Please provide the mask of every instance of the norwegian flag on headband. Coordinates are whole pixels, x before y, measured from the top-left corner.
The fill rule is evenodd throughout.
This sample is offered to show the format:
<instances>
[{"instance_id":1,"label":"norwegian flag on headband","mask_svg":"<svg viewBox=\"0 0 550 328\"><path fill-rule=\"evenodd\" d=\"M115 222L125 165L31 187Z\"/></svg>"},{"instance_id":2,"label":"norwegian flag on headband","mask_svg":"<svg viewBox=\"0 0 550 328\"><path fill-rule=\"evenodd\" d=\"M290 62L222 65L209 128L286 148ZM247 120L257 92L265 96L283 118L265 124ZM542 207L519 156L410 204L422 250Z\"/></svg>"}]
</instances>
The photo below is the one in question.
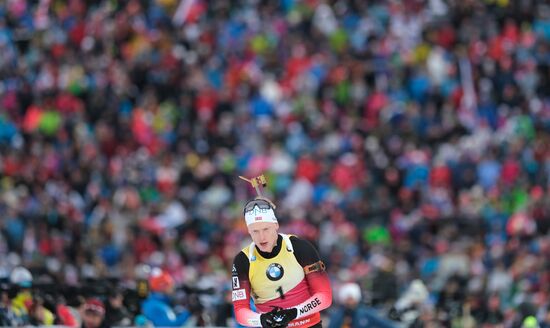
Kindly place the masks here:
<instances>
[{"instance_id":1,"label":"norwegian flag on headband","mask_svg":"<svg viewBox=\"0 0 550 328\"><path fill-rule=\"evenodd\" d=\"M187 22L194 23L199 20L202 15L206 10L206 6L202 0L181 0L179 4L173 17L173 23L177 26L181 26Z\"/></svg>"}]
</instances>

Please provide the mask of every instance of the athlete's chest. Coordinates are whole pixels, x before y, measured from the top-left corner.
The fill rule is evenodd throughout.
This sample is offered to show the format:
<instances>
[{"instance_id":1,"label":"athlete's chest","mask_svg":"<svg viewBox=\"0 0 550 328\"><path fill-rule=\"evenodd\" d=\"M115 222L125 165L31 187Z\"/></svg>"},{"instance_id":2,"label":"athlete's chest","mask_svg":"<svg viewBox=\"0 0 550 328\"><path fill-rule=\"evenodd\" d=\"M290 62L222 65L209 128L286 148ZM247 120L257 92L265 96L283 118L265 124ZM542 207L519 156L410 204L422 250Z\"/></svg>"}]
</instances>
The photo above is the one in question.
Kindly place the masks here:
<instances>
[{"instance_id":1,"label":"athlete's chest","mask_svg":"<svg viewBox=\"0 0 550 328\"><path fill-rule=\"evenodd\" d=\"M275 258L267 259L262 257L256 253L250 260L249 278L253 295L256 300L261 302L271 300L280 297L294 288L304 279L304 273L302 268L296 259L293 253L283 248Z\"/></svg>"}]
</instances>

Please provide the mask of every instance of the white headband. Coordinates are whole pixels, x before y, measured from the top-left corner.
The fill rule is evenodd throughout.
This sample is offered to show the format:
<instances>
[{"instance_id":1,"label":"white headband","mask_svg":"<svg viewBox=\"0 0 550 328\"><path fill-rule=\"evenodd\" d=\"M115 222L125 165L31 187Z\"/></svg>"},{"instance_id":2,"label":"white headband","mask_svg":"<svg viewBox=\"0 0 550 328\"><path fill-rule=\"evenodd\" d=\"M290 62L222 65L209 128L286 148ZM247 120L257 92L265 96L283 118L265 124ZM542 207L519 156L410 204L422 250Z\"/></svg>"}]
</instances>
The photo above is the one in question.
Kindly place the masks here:
<instances>
[{"instance_id":1,"label":"white headband","mask_svg":"<svg viewBox=\"0 0 550 328\"><path fill-rule=\"evenodd\" d=\"M250 224L260 222L264 222L277 223L277 219L274 212L272 208L266 209L262 209L258 206L256 205L253 209L245 213L245 219L247 226L250 226Z\"/></svg>"}]
</instances>

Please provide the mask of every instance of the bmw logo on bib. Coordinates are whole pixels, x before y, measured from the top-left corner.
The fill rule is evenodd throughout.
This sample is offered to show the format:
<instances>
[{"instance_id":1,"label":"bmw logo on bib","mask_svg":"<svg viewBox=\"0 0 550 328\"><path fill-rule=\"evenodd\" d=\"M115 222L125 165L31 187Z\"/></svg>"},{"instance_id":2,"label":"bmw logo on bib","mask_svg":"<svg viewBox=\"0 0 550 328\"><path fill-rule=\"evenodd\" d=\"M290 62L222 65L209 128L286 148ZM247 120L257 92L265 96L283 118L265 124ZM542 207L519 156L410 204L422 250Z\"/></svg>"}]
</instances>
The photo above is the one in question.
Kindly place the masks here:
<instances>
[{"instance_id":1,"label":"bmw logo on bib","mask_svg":"<svg viewBox=\"0 0 550 328\"><path fill-rule=\"evenodd\" d=\"M266 271L266 274L269 280L274 281L276 281L282 278L284 274L284 272L283 268L280 264L276 263L271 263L268 267Z\"/></svg>"}]
</instances>

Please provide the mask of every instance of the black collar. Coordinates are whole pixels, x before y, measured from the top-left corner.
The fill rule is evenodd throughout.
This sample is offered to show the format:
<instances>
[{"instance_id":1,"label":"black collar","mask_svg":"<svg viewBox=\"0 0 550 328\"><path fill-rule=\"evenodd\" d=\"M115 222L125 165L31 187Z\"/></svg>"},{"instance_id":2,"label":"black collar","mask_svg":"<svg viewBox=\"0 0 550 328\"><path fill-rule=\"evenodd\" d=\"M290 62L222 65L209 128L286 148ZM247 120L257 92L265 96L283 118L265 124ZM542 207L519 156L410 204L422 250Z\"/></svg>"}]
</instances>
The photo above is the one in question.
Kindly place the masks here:
<instances>
[{"instance_id":1,"label":"black collar","mask_svg":"<svg viewBox=\"0 0 550 328\"><path fill-rule=\"evenodd\" d=\"M277 243L271 252L264 252L259 249L257 245L256 244L256 249L260 255L264 258L269 259L273 258L276 256L277 256L281 249L283 239L281 235L278 235Z\"/></svg>"}]
</instances>

